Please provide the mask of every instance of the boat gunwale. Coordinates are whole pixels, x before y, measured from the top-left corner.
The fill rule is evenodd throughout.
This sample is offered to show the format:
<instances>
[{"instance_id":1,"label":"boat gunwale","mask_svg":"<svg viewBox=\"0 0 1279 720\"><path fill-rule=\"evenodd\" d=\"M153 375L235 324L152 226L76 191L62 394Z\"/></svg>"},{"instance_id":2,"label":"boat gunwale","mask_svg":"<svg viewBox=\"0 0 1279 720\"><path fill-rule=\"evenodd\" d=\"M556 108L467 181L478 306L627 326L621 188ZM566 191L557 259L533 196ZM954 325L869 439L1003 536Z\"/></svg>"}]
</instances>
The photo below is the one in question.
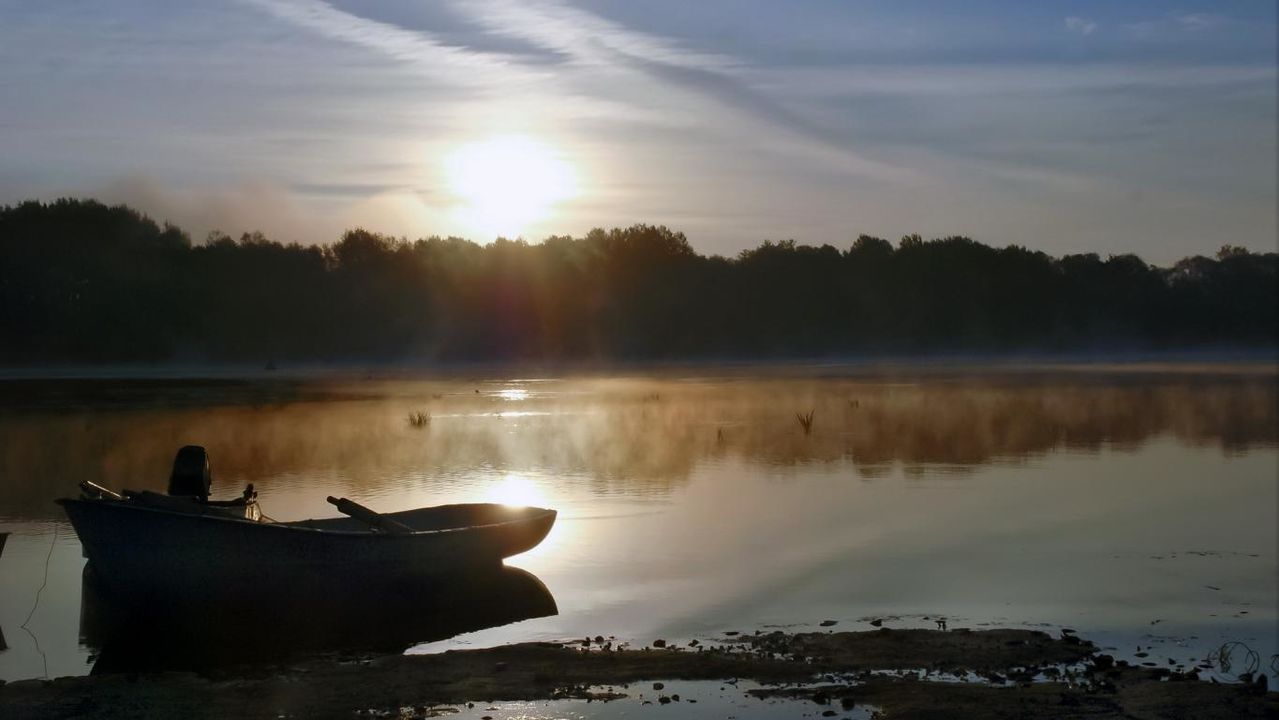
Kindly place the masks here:
<instances>
[{"instance_id":1,"label":"boat gunwale","mask_svg":"<svg viewBox=\"0 0 1279 720\"><path fill-rule=\"evenodd\" d=\"M344 519L340 517L328 518L310 518L298 521L278 522L261 522L248 519L212 514L195 514L139 505L132 505L127 501L74 498L57 498L54 502L60 505L72 503L83 503L87 505L102 504L124 506L126 510L151 512L177 517L224 522L267 528L271 527L290 530L342 536L365 537L383 537L391 539L403 539L418 536L434 535L492 528L529 522L558 514L556 510L524 505L526 509L540 511L521 518L492 523L425 530L414 530L410 533L396 534L366 530L344 530L309 527L294 523L303 523L313 520ZM455 505L502 505L497 503L456 503ZM417 510L430 510L441 506L414 509ZM393 515L414 510L385 514Z\"/></svg>"}]
</instances>

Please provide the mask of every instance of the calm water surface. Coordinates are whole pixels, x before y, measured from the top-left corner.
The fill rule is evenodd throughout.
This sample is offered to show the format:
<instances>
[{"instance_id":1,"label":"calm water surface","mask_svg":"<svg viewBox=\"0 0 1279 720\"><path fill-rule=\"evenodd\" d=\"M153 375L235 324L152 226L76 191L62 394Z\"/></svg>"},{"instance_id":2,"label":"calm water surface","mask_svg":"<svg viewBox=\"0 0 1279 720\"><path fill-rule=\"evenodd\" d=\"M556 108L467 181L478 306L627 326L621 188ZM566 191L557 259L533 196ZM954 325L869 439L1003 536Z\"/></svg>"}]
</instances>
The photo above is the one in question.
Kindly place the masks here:
<instances>
[{"instance_id":1,"label":"calm water surface","mask_svg":"<svg viewBox=\"0 0 1279 720\"><path fill-rule=\"evenodd\" d=\"M451 502L494 501L558 508L560 521L538 549L507 561L543 582L559 613L437 640L438 634L406 626L403 648L415 652L525 640L610 635L629 642L682 641L775 626L804 630L835 619L835 629L866 629L878 617L889 626L931 627L939 616L953 627L1005 626L1070 627L1134 660L1139 647L1154 661L1188 661L1229 640L1245 641L1267 663L1276 650L1276 540L1279 386L1273 366L1086 367L1018 370L877 370L799 369L753 376L578 379L27 381L0 382L0 530L12 533L0 562L0 679L87 674L99 650L82 632L82 561L78 542L53 499L74 494L81 479L117 488L164 490L172 455L181 444L204 444L214 460L215 495L229 497L255 482L264 511L278 521L334 515L324 496L345 496L383 512ZM431 413L427 427L413 428L406 417L417 410ZM812 410L814 426L806 434L795 415Z\"/></svg>"}]
</instances>

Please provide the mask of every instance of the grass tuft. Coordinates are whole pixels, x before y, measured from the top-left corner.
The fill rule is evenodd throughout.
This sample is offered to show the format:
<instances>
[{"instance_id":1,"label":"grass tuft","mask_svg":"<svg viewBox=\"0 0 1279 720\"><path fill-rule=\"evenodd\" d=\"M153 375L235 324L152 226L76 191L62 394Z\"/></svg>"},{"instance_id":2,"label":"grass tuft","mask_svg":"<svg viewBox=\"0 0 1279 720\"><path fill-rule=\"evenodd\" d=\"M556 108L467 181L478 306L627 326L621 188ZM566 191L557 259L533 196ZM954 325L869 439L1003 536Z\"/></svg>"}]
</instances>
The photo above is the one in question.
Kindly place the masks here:
<instances>
[{"instance_id":1,"label":"grass tuft","mask_svg":"<svg viewBox=\"0 0 1279 720\"><path fill-rule=\"evenodd\" d=\"M805 435L811 434L814 420L814 410L811 410L804 414L796 413L796 419L803 430Z\"/></svg>"},{"instance_id":2,"label":"grass tuft","mask_svg":"<svg viewBox=\"0 0 1279 720\"><path fill-rule=\"evenodd\" d=\"M411 427L420 429L428 427L431 421L431 416L429 412L425 411L418 411L408 414L408 423Z\"/></svg>"}]
</instances>

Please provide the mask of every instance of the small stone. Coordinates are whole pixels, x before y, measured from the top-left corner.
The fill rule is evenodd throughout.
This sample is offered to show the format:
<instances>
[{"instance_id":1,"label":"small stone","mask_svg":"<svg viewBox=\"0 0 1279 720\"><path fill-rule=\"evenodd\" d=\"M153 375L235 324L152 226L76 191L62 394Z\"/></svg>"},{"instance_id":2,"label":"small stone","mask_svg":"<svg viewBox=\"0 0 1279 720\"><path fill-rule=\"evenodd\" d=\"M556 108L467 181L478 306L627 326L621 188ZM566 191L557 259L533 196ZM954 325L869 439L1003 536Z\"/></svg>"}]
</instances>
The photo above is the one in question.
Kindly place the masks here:
<instances>
[{"instance_id":1,"label":"small stone","mask_svg":"<svg viewBox=\"0 0 1279 720\"><path fill-rule=\"evenodd\" d=\"M875 619L870 622L871 625L875 627L882 627L883 623L883 619Z\"/></svg>"},{"instance_id":2,"label":"small stone","mask_svg":"<svg viewBox=\"0 0 1279 720\"><path fill-rule=\"evenodd\" d=\"M664 689L664 683L660 682L655 682L652 686L653 689L659 691Z\"/></svg>"},{"instance_id":3,"label":"small stone","mask_svg":"<svg viewBox=\"0 0 1279 720\"><path fill-rule=\"evenodd\" d=\"M834 626L838 622L834 620L825 620L820 623L820 627L827 627Z\"/></svg>"}]
</instances>

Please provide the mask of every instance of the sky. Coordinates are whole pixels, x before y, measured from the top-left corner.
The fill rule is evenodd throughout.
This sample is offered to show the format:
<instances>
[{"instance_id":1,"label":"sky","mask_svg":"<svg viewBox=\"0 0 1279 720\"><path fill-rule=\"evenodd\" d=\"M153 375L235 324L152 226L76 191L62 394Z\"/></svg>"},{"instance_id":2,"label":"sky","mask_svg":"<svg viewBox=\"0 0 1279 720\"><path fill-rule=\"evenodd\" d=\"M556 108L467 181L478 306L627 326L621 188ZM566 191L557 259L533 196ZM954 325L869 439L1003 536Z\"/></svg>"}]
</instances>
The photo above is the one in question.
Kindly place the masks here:
<instances>
[{"instance_id":1,"label":"sky","mask_svg":"<svg viewBox=\"0 0 1279 720\"><path fill-rule=\"evenodd\" d=\"M847 247L857 235L966 235L993 245L1019 244L1053 254L1134 252L1161 265L1227 245L1276 250L1276 3L1263 1L1097 2L665 0L438 0L432 1L242 0L225 2L0 0L0 203L73 196L127 203L202 240L214 228L234 235L255 230L285 242L331 242L352 226L400 236L458 235L486 243L499 233L531 240L642 222L682 229L699 252L732 256L767 239Z\"/></svg>"}]
</instances>

